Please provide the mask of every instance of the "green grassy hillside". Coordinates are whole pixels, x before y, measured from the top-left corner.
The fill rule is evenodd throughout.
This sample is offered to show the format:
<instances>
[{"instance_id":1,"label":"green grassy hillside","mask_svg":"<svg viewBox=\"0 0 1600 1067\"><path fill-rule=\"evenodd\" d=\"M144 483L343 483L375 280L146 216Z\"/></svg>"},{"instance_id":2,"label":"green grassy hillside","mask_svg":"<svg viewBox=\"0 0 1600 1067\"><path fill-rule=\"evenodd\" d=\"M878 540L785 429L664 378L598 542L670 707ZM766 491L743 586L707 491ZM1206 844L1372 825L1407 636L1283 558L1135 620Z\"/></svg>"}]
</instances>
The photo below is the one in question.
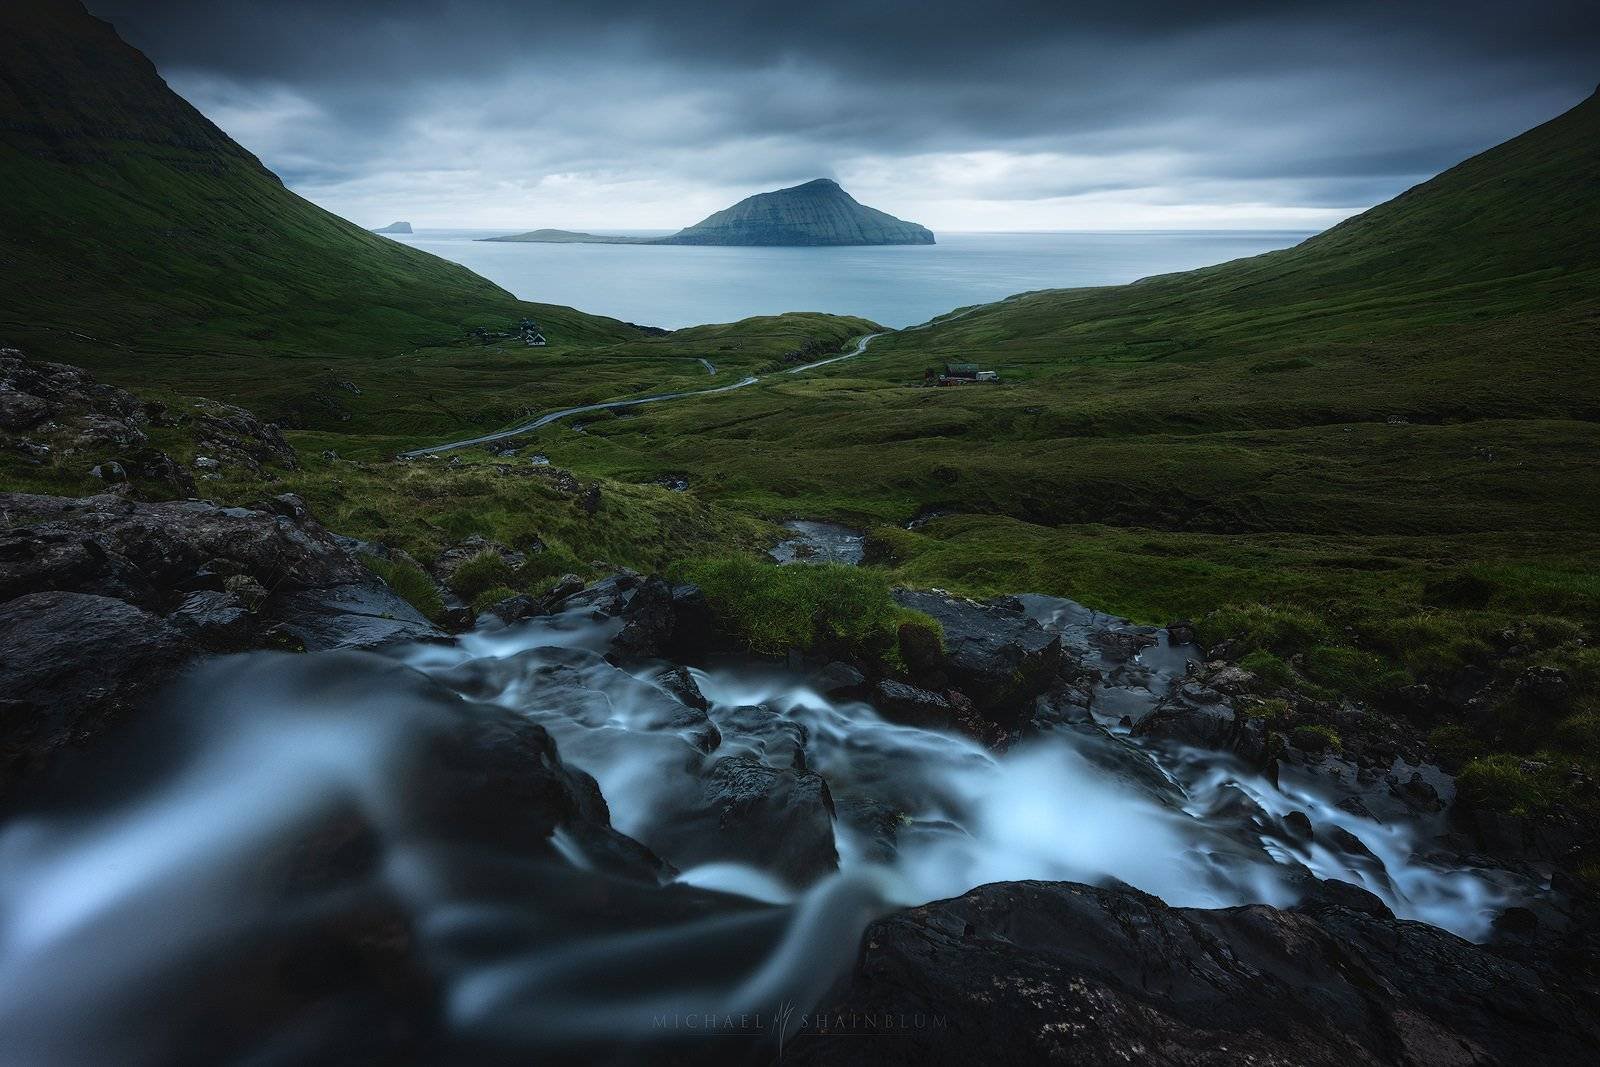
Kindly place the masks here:
<instances>
[{"instance_id":1,"label":"green grassy hillside","mask_svg":"<svg viewBox=\"0 0 1600 1067\"><path fill-rule=\"evenodd\" d=\"M168 89L148 60L70 0L10 0L0 11L0 181L7 192L0 207L0 313L8 324L24 324L42 333L88 334L112 346L226 353L275 348L334 354L370 354L455 340L466 327L535 311L468 270L360 229L293 194L245 150ZM537 309L566 336L612 341L631 335L620 323L592 316Z\"/></svg>"},{"instance_id":2,"label":"green grassy hillside","mask_svg":"<svg viewBox=\"0 0 1600 1067\"><path fill-rule=\"evenodd\" d=\"M1600 496L1600 102L1595 99L1293 249L1126 286L1025 294L927 329L883 338L863 359L792 379L589 428L586 436L548 428L539 447L578 469L641 480L668 469L695 472L701 494L766 517L830 517L873 527L877 558L901 580L982 594L1037 589L1151 621L1210 616L1211 634L1261 642L1262 620L1289 620L1266 652L1310 687L1392 701L1417 679L1448 686L1466 668L1549 662L1589 680L1583 695L1560 707L1490 709L1464 751L1551 746L1600 760L1600 672L1575 664L1600 628L1600 595L1589 550ZM923 370L946 361L971 361L1002 372L999 386L924 388Z\"/></svg>"}]
</instances>

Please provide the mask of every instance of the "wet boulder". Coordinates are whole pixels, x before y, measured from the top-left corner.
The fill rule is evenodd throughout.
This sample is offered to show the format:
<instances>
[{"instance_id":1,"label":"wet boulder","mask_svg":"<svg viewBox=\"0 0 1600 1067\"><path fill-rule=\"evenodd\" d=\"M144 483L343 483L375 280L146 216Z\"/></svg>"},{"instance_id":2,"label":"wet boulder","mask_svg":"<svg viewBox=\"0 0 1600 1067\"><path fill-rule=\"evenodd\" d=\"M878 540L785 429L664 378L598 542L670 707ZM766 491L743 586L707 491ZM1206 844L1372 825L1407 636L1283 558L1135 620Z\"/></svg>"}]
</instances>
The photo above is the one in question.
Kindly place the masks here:
<instances>
[{"instance_id":1,"label":"wet boulder","mask_svg":"<svg viewBox=\"0 0 1600 1067\"><path fill-rule=\"evenodd\" d=\"M831 661L807 677L807 684L823 696L833 700L858 699L864 695L867 689L867 682L863 673L849 664L838 661Z\"/></svg>"},{"instance_id":2,"label":"wet boulder","mask_svg":"<svg viewBox=\"0 0 1600 1067\"><path fill-rule=\"evenodd\" d=\"M943 677L919 674L914 681L929 688L955 688L970 698L978 710L1004 729L1022 725L1031 714L1033 699L1056 685L1066 664L1060 636L1046 631L1014 597L982 603L937 592L897 590L894 599L903 606L927 614L940 624L944 638Z\"/></svg>"},{"instance_id":3,"label":"wet boulder","mask_svg":"<svg viewBox=\"0 0 1600 1067\"><path fill-rule=\"evenodd\" d=\"M22 776L41 768L59 749L92 740L159 686L169 682L194 649L178 628L146 611L116 599L84 593L53 591L26 594L0 605L0 793Z\"/></svg>"},{"instance_id":4,"label":"wet boulder","mask_svg":"<svg viewBox=\"0 0 1600 1067\"><path fill-rule=\"evenodd\" d=\"M180 664L209 653L255 647L347 648L423 638L438 633L426 619L367 570L292 498L276 498L270 510L220 507L204 501L138 502L114 495L76 499L0 492L0 508L13 523L0 532L0 611L6 612L14 646L5 657L10 687L7 730L32 763L65 740L88 739L118 713L138 705L150 686L166 680Z\"/></svg>"},{"instance_id":5,"label":"wet boulder","mask_svg":"<svg viewBox=\"0 0 1600 1067\"><path fill-rule=\"evenodd\" d=\"M737 862L768 870L794 887L805 886L838 869L833 827L834 805L827 783L819 774L794 769L769 766L748 755L719 759L703 776L699 804L676 819L668 842L659 845L673 862L681 868L712 862Z\"/></svg>"},{"instance_id":6,"label":"wet boulder","mask_svg":"<svg viewBox=\"0 0 1600 1067\"><path fill-rule=\"evenodd\" d=\"M663 671L656 675L656 683L688 707L704 711L710 707L709 702L702 692L691 671L686 667L679 665Z\"/></svg>"},{"instance_id":7,"label":"wet boulder","mask_svg":"<svg viewBox=\"0 0 1600 1067\"><path fill-rule=\"evenodd\" d=\"M676 625L671 587L660 577L651 577L643 580L633 589L623 610L623 626L611 643L612 651L622 659L651 658L661 656L672 647Z\"/></svg>"},{"instance_id":8,"label":"wet boulder","mask_svg":"<svg viewBox=\"0 0 1600 1067\"><path fill-rule=\"evenodd\" d=\"M894 1062L910 1064L1023 1063L1214 1065L1253 1063L1334 1067L1382 1063L1588 1063L1600 1046L1600 1024L1584 1005L1541 971L1422 923L1398 921L1380 910L1320 900L1288 912L1258 905L1210 911L1174 908L1131 888L1097 888L1073 883L1017 882L985 885L961 897L903 911L868 927L854 971L814 1013L842 1023L791 1044L797 1063L881 1063L884 1042L859 1040L855 1020L892 1020Z\"/></svg>"},{"instance_id":9,"label":"wet boulder","mask_svg":"<svg viewBox=\"0 0 1600 1067\"><path fill-rule=\"evenodd\" d=\"M249 636L252 626L250 610L236 593L218 590L199 590L186 596L171 616L171 621L201 644L212 649L228 649L241 646Z\"/></svg>"},{"instance_id":10,"label":"wet boulder","mask_svg":"<svg viewBox=\"0 0 1600 1067\"><path fill-rule=\"evenodd\" d=\"M804 725L764 704L716 709L716 722L721 732L728 740L728 752L747 754L770 766L781 768L807 769L806 748L810 734Z\"/></svg>"},{"instance_id":11,"label":"wet boulder","mask_svg":"<svg viewBox=\"0 0 1600 1067\"><path fill-rule=\"evenodd\" d=\"M1264 765L1268 757L1268 731L1264 721L1239 711L1218 692L1191 681L1158 703L1153 711L1134 725L1134 734L1140 737L1160 739L1191 746L1230 751L1254 765Z\"/></svg>"},{"instance_id":12,"label":"wet boulder","mask_svg":"<svg viewBox=\"0 0 1600 1067\"><path fill-rule=\"evenodd\" d=\"M897 722L925 728L946 728L954 723L956 709L946 695L890 679L879 680L874 691L874 704L885 717Z\"/></svg>"}]
</instances>

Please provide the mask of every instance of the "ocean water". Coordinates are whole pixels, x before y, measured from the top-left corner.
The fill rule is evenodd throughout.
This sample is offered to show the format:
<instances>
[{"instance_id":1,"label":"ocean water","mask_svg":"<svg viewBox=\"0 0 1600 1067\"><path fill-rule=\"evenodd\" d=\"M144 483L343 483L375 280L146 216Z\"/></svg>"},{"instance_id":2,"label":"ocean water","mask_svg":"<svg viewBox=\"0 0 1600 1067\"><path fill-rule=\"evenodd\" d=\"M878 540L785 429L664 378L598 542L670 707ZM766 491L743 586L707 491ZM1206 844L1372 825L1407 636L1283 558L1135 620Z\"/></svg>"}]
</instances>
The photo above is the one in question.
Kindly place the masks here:
<instances>
[{"instance_id":1,"label":"ocean water","mask_svg":"<svg viewBox=\"0 0 1600 1067\"><path fill-rule=\"evenodd\" d=\"M1035 289L1121 284L1148 276L1213 264L1295 245L1312 234L1306 231L1173 231L1000 233L939 233L937 245L830 248L775 248L484 243L475 239L507 232L440 229L392 238L464 265L526 300L567 305L637 323L671 329L789 311L816 311L863 316L894 329L915 324L952 309Z\"/></svg>"}]
</instances>

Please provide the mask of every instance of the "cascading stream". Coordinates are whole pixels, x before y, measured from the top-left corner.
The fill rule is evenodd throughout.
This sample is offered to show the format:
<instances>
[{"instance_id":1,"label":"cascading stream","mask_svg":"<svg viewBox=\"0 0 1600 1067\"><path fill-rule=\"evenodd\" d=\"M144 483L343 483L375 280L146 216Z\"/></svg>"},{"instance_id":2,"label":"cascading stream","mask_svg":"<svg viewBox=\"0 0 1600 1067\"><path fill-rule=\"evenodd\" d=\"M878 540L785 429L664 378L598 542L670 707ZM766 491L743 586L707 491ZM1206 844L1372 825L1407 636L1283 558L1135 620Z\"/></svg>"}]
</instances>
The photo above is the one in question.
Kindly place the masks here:
<instances>
[{"instance_id":1,"label":"cascading stream","mask_svg":"<svg viewBox=\"0 0 1600 1067\"><path fill-rule=\"evenodd\" d=\"M1429 862L1420 827L1359 817L1291 773L1276 786L1215 753L1144 743L1106 720L1055 724L1002 755L962 736L890 722L866 703L826 699L804 677L761 662L729 663L691 672L709 707L698 715L659 683L661 664L621 671L602 656L619 623L576 610L521 625L378 655L240 656L221 661L169 701L162 719L137 737L163 750L161 758L12 820L0 832L0 1023L22 1063L70 1064L108 1055L118 1063L168 1062L173 1044L209 1012L231 1011L218 945L249 956L317 922L382 903L405 917L421 957L442 983L440 1031L451 1046L525 1049L664 1039L685 1017L813 1003L852 960L862 928L889 909L957 895L981 884L1015 878L1127 883L1179 906L1291 905L1320 877L1360 884L1401 915L1480 939L1509 894L1488 874ZM665 888L608 876L626 844L558 828L522 851L436 832L417 770L447 724L502 715L545 727L563 763L595 776L615 826L674 865ZM372 853L358 874L291 898L263 884L264 860L323 838L342 825ZM293 1048L315 1047L319 1031L301 1018L260 1020L262 1047L293 1063ZM1029 611L1070 640L1083 610L1035 597ZM1162 638L1135 668L1181 674L1184 657ZM1101 683L1106 708L1133 700L1124 672ZM1290 812L1303 812L1320 832L1306 839L1288 825Z\"/></svg>"}]
</instances>

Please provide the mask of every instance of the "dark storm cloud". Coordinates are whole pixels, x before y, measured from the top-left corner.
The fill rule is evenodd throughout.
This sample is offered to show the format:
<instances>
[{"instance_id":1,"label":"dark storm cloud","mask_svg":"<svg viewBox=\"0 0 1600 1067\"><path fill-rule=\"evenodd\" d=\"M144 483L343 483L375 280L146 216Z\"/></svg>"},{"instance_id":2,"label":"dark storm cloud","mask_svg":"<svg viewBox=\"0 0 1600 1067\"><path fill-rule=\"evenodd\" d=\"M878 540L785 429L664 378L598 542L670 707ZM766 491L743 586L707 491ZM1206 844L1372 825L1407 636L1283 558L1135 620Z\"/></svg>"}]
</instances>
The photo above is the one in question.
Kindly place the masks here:
<instances>
[{"instance_id":1,"label":"dark storm cloud","mask_svg":"<svg viewBox=\"0 0 1600 1067\"><path fill-rule=\"evenodd\" d=\"M1270 212L1360 208L1573 104L1600 78L1600 24L1591 2L1275 2L1149 3L977 2L650 3L615 0L557 4L491 0L344 2L337 0L91 0L91 7L153 56L175 85L298 186L346 211L428 200L440 214L481 221L546 207L585 212L584 197L603 198L623 224L639 224L648 205L682 205L659 224L685 223L699 206L774 183L834 173L860 192L945 215L935 225L984 224L984 205L1037 202L1042 226L1118 201L1118 219L1139 205L1254 206Z\"/></svg>"}]
</instances>

